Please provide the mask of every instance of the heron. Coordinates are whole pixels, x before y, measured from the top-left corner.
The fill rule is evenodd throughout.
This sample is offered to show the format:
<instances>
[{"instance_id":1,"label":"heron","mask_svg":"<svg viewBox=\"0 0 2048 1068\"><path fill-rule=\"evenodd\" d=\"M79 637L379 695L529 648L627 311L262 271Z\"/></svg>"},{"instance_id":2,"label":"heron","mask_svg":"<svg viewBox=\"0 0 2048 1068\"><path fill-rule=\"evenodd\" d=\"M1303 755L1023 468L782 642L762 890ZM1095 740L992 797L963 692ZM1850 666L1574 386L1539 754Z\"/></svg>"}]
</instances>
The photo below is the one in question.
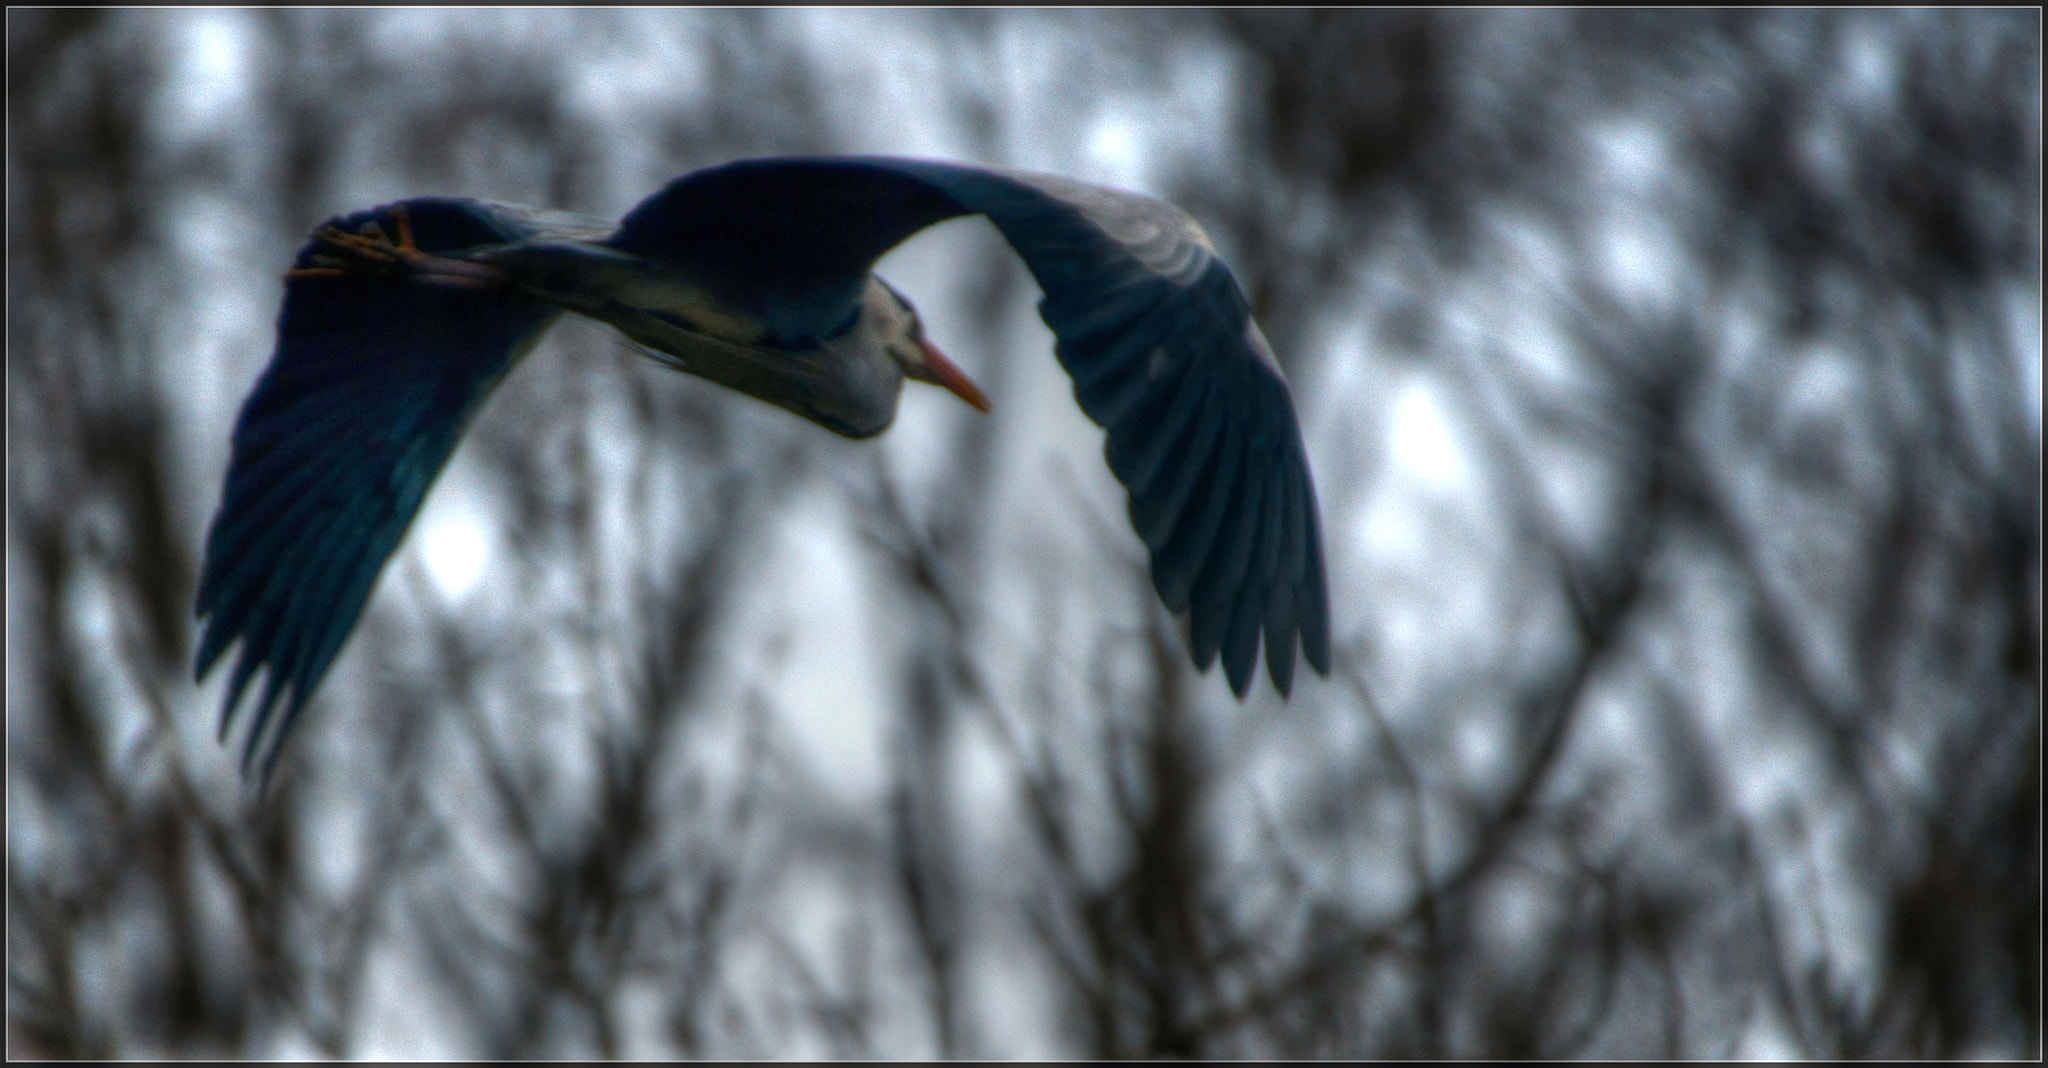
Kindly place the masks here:
<instances>
[{"instance_id":1,"label":"heron","mask_svg":"<svg viewBox=\"0 0 2048 1068\"><path fill-rule=\"evenodd\" d=\"M1263 643L1269 678L1284 700L1291 690L1297 646L1317 673L1329 673L1328 602L1316 495L1288 385L1237 281L1193 218L1159 199L1052 175L923 160L849 156L741 160L685 174L642 202L620 221L450 197L414 198L332 219L314 232L287 272L274 352L236 421L222 499L208 531L195 615L204 622L194 673L202 680L232 643L241 642L219 723L223 743L258 669L267 672L240 757L243 773L267 782L285 737L332 664L437 476L488 396L556 320L568 312L611 325L655 361L773 404L848 438L874 437L892 424L906 379L937 385L984 412L990 401L930 340L912 303L871 271L882 254L924 228L954 217L982 215L1003 235L1043 291L1039 306L1082 411L1104 430L1107 465L1128 492L1128 518L1149 553L1152 583L1166 608L1184 618L1190 657L1202 672L1220 655L1232 693L1244 699Z\"/></svg>"}]
</instances>

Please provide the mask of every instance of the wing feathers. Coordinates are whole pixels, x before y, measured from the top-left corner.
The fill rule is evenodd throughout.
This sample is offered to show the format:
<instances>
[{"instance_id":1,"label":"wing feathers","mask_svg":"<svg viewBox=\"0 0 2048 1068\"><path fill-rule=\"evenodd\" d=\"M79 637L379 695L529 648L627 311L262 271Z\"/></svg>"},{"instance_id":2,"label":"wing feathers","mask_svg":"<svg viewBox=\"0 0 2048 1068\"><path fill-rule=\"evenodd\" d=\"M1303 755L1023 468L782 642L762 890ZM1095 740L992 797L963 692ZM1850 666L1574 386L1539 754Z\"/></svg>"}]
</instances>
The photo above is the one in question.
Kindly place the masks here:
<instances>
[{"instance_id":1,"label":"wing feathers","mask_svg":"<svg viewBox=\"0 0 2048 1068\"><path fill-rule=\"evenodd\" d=\"M1199 426L1197 416L1205 413L1210 400L1210 385L1203 381L1187 382L1177 393L1161 398L1166 411L1143 433L1122 433L1108 437L1105 451L1112 471L1129 489L1134 500L1152 495L1163 465L1188 453L1193 429ZM1144 529L1152 524L1138 523L1140 537L1149 547L1156 546L1161 531Z\"/></svg>"},{"instance_id":2,"label":"wing feathers","mask_svg":"<svg viewBox=\"0 0 2048 1068\"><path fill-rule=\"evenodd\" d=\"M404 275L295 276L288 281L275 354L238 419L221 506L210 530L196 610L206 624L194 665L201 676L239 639L241 646L222 713L223 737L259 668L268 671L252 717L243 759L245 770L259 761L266 777L285 734L346 640L377 577L484 396L559 311L513 292L455 288ZM417 200L405 203L415 241L429 252L514 240L532 233L537 216L471 201ZM389 216L387 208L334 221L350 233ZM326 246L309 243L295 262L305 268Z\"/></svg>"},{"instance_id":3,"label":"wing feathers","mask_svg":"<svg viewBox=\"0 0 2048 1068\"><path fill-rule=\"evenodd\" d=\"M1187 511L1166 545L1154 554L1155 585L1170 610L1179 611L1187 607L1191 590L1226 518L1237 485L1243 449L1242 436L1234 426L1223 428L1223 447L1218 454L1210 477L1197 483ZM1197 648L1197 665L1206 668L1207 660Z\"/></svg>"},{"instance_id":4,"label":"wing feathers","mask_svg":"<svg viewBox=\"0 0 2048 1068\"><path fill-rule=\"evenodd\" d=\"M1243 694L1263 631L1269 672L1283 694L1291 684L1296 640L1318 672L1328 669L1328 625L1315 499L1293 407L1235 281L1194 222L1177 209L1147 197L1049 176L882 157L744 161L687 176L633 210L610 243L658 259L775 314L820 322L846 314L875 257L920 228L958 214L983 214L1001 231L1045 292L1039 306L1084 412L1107 431L1106 460L1130 492L1131 521L1151 553L1155 586L1169 610L1189 610L1194 659L1204 667L1221 649L1233 689Z\"/></svg>"}]
</instances>

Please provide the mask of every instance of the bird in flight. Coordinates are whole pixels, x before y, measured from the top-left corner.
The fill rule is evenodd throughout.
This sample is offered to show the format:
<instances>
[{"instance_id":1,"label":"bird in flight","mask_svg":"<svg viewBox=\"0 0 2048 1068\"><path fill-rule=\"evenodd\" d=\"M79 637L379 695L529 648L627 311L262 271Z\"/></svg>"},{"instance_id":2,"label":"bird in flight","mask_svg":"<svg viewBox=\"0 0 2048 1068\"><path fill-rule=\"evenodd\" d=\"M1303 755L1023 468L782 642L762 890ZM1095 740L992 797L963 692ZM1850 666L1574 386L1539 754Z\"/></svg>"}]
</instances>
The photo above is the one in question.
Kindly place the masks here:
<instances>
[{"instance_id":1,"label":"bird in flight","mask_svg":"<svg viewBox=\"0 0 2048 1068\"><path fill-rule=\"evenodd\" d=\"M284 738L360 616L375 581L485 397L564 311L611 324L656 361L774 404L852 439L877 435L892 423L905 378L938 385L985 412L989 401L927 338L914 307L870 269L883 253L923 228L956 216L983 215L1004 235L1044 292L1039 307L1082 410L1106 431L1106 461L1128 491L1130 521L1150 552L1152 581L1168 610L1186 614L1193 662L1203 671L1220 654L1232 690L1242 699L1256 666L1262 631L1270 680L1284 698L1291 688L1296 645L1319 674L1329 672L1328 607L1316 497L1288 387L1236 281L1191 217L1154 198L1045 175L904 158L828 157L742 160L679 177L620 221L455 198L417 198L334 219L315 232L288 272L275 352L237 420L223 496L209 531L195 612L206 623L194 670L201 679L238 637L242 643L221 717L223 739L258 668L268 669L241 761L267 781Z\"/></svg>"}]
</instances>

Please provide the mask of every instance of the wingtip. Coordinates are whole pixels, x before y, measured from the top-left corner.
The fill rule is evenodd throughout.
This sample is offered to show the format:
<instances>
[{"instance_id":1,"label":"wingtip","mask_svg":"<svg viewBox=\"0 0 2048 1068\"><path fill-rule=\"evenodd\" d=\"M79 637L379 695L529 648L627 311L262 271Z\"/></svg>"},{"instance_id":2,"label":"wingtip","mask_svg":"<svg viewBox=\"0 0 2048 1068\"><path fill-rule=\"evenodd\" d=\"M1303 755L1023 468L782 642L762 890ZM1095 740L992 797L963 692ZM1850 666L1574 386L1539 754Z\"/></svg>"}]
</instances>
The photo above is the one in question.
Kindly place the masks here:
<instances>
[{"instance_id":1,"label":"wingtip","mask_svg":"<svg viewBox=\"0 0 2048 1068\"><path fill-rule=\"evenodd\" d=\"M1318 648L1304 648L1304 652L1312 668L1319 677L1328 678L1331 673L1331 659L1329 650L1326 644Z\"/></svg>"},{"instance_id":2,"label":"wingtip","mask_svg":"<svg viewBox=\"0 0 2048 1068\"><path fill-rule=\"evenodd\" d=\"M1283 701L1290 699L1294 662L1292 637L1290 634L1288 643L1285 649L1276 648L1269 635L1267 650L1267 664L1270 681Z\"/></svg>"},{"instance_id":3,"label":"wingtip","mask_svg":"<svg viewBox=\"0 0 2048 1068\"><path fill-rule=\"evenodd\" d=\"M1320 675L1326 677L1330 674L1331 662L1330 629L1327 590L1323 579L1319 548L1312 558L1313 569L1306 584L1300 588L1297 610L1300 623L1302 650L1314 670Z\"/></svg>"},{"instance_id":4,"label":"wingtip","mask_svg":"<svg viewBox=\"0 0 2048 1068\"><path fill-rule=\"evenodd\" d=\"M1245 699L1257 674L1257 647L1255 633L1254 643L1248 654L1240 642L1226 646L1222 653L1225 673L1234 695L1240 702Z\"/></svg>"},{"instance_id":5,"label":"wingtip","mask_svg":"<svg viewBox=\"0 0 2048 1068\"><path fill-rule=\"evenodd\" d=\"M1247 697L1253 672L1249 668L1233 670L1231 664L1225 663L1225 671L1231 689L1235 698L1242 703Z\"/></svg>"}]
</instances>

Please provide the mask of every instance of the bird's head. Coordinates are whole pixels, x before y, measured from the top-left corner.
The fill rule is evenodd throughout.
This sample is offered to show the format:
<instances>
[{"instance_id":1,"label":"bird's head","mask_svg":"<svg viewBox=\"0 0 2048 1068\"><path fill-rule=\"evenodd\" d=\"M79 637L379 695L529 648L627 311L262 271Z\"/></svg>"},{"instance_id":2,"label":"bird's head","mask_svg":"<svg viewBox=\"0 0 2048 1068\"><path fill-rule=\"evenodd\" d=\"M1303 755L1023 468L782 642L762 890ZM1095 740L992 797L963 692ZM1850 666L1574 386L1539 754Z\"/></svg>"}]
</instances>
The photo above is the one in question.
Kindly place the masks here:
<instances>
[{"instance_id":1,"label":"bird's head","mask_svg":"<svg viewBox=\"0 0 2048 1068\"><path fill-rule=\"evenodd\" d=\"M877 342L907 378L941 386L984 413L992 410L989 401L972 380L926 339L921 319L909 301L879 277L871 276L863 301L860 331Z\"/></svg>"}]
</instances>

